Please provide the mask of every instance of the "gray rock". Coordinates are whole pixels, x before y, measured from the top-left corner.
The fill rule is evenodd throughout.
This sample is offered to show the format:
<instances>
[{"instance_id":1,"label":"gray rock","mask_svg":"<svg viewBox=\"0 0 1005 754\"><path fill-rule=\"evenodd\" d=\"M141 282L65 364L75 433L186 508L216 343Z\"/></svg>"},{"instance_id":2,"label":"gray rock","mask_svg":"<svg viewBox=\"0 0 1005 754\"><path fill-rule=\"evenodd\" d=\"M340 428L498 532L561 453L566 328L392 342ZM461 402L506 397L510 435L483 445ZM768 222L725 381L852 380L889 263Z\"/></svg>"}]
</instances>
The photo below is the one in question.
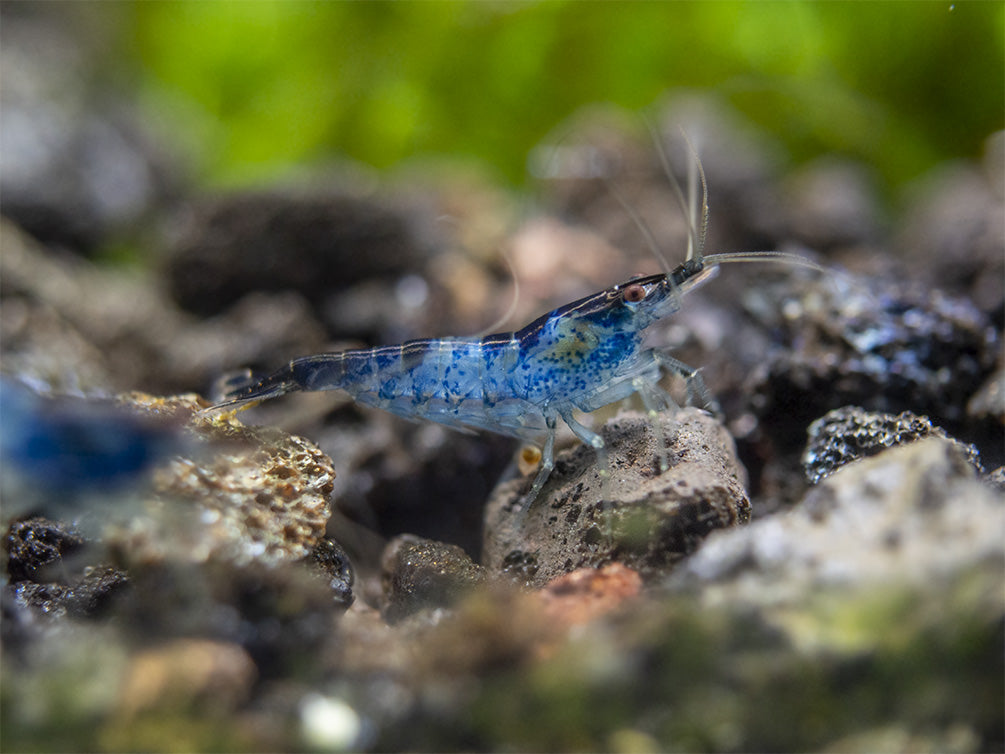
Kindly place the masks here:
<instances>
[{"instance_id":1,"label":"gray rock","mask_svg":"<svg viewBox=\"0 0 1005 754\"><path fill-rule=\"evenodd\" d=\"M716 603L742 601L762 609L775 604L797 604L821 588L856 588L883 583L923 585L942 577L948 577L989 561L1005 563L1005 507L1000 496L979 481L967 453L956 442L940 437L930 437L883 452L838 470L813 489L799 508L756 522L742 529L713 535L673 578L702 590L702 599Z\"/></svg>"},{"instance_id":2,"label":"gray rock","mask_svg":"<svg viewBox=\"0 0 1005 754\"><path fill-rule=\"evenodd\" d=\"M745 473L736 458L732 439L721 424L701 410L689 408L659 419L663 437L669 441L666 451L669 468L661 473L659 455L651 419L639 413L624 413L604 425L600 431L607 444L611 464L610 500L605 500L593 450L582 446L558 454L552 475L528 510L519 507L529 485L528 478L505 482L496 489L487 507L483 561L489 570L505 572L528 584L541 585L557 576L584 567L596 567L618 561L648 576L665 572L686 555L694 551L709 531L745 522L749 516L749 502L743 488Z\"/></svg>"}]
</instances>

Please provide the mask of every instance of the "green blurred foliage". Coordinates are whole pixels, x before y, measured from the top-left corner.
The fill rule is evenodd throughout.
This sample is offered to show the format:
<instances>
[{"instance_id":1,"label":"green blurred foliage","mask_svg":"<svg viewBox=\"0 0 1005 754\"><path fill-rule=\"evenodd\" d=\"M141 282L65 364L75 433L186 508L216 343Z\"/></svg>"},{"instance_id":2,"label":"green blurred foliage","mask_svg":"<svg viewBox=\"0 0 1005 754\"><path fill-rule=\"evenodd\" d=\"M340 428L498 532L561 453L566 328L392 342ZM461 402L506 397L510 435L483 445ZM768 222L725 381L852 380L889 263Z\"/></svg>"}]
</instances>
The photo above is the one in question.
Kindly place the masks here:
<instances>
[{"instance_id":1,"label":"green blurred foliage","mask_svg":"<svg viewBox=\"0 0 1005 754\"><path fill-rule=\"evenodd\" d=\"M1004 125L1005 5L997 2L763 3L485 2L217 2L151 2L116 6L126 63L136 65L144 103L172 126L173 135L187 146L203 179L214 184L262 181L290 166L348 157L383 169L414 156L447 155L485 162L511 183L524 181L526 155L548 132L583 105L602 101L640 110L676 87L712 91L783 141L797 161L822 152L842 152L869 161L893 187L916 176L941 159L979 154L984 138Z\"/></svg>"}]
</instances>

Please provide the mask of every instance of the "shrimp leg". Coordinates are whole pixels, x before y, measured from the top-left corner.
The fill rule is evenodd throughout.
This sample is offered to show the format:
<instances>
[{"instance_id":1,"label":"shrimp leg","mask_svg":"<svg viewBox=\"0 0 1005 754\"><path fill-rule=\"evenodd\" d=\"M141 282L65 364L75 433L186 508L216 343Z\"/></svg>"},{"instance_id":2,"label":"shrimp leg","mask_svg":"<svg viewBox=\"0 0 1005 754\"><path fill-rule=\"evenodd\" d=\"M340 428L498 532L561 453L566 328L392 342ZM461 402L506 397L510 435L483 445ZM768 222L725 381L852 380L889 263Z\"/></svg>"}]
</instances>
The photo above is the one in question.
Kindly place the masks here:
<instances>
[{"instance_id":1,"label":"shrimp leg","mask_svg":"<svg viewBox=\"0 0 1005 754\"><path fill-rule=\"evenodd\" d=\"M596 462L601 482L601 497L606 512L612 498L610 489L611 481L609 458L604 439L601 435L591 430L576 420L572 415L571 408L559 409L561 417L579 439L585 444L593 448L596 455Z\"/></svg>"},{"instance_id":2,"label":"shrimp leg","mask_svg":"<svg viewBox=\"0 0 1005 754\"><path fill-rule=\"evenodd\" d=\"M691 367L663 350L653 349L651 352L653 357L659 365L668 371L683 378L685 382L689 403L700 407L715 413L719 412L719 406L710 394L698 369Z\"/></svg>"},{"instance_id":3,"label":"shrimp leg","mask_svg":"<svg viewBox=\"0 0 1005 754\"><path fill-rule=\"evenodd\" d=\"M546 415L545 421L547 429L547 436L542 451L541 466L530 490L524 499L521 507L524 514L536 498L549 476L554 465L554 448L557 420L554 414Z\"/></svg>"},{"instance_id":4,"label":"shrimp leg","mask_svg":"<svg viewBox=\"0 0 1005 754\"><path fill-rule=\"evenodd\" d=\"M647 411L651 424L659 458L660 470L662 474L670 468L666 450L667 442L659 416L660 411L677 405L671 396L657 384L639 375L633 381L633 385L640 396Z\"/></svg>"}]
</instances>

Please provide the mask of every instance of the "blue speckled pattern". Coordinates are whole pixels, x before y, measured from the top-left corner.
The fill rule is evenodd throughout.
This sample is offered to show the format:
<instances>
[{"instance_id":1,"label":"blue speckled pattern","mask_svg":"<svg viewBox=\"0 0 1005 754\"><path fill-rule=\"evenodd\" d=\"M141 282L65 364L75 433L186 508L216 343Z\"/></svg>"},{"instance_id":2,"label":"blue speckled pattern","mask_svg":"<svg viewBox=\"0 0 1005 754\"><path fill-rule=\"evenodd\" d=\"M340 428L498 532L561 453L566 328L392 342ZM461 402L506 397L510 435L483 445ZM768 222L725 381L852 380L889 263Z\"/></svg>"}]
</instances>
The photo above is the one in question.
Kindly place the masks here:
<instances>
[{"instance_id":1,"label":"blue speckled pattern","mask_svg":"<svg viewBox=\"0 0 1005 754\"><path fill-rule=\"evenodd\" d=\"M669 355L642 347L643 331L654 322L678 310L681 293L708 273L699 259L687 262L670 274L635 279L556 309L517 331L480 337L413 340L399 345L298 358L270 376L235 389L215 408L268 399L292 391L342 390L359 402L409 419L433 421L462 431L485 430L534 442L544 439L541 466L526 499L534 499L551 472L557 421L561 418L582 441L595 449L602 478L608 477L607 457L603 439L572 416L575 409L589 412L638 392L651 410L668 404L671 399L657 384L664 368L685 376L693 395L706 395L698 374Z\"/></svg>"},{"instance_id":2,"label":"blue speckled pattern","mask_svg":"<svg viewBox=\"0 0 1005 754\"><path fill-rule=\"evenodd\" d=\"M654 321L678 309L679 289L693 273L681 267L673 276L655 275L619 285L554 310L516 332L499 333L479 338L416 339L403 344L299 358L265 379L232 391L223 405L270 398L289 391L343 390L359 402L414 420L430 420L456 428L486 430L528 439L538 438L548 427L548 419L576 408L587 412L635 391L632 381L639 375L651 380L658 377L658 366L651 352L641 349L642 331ZM627 302L623 291L631 285L642 294L638 302Z\"/></svg>"}]
</instances>

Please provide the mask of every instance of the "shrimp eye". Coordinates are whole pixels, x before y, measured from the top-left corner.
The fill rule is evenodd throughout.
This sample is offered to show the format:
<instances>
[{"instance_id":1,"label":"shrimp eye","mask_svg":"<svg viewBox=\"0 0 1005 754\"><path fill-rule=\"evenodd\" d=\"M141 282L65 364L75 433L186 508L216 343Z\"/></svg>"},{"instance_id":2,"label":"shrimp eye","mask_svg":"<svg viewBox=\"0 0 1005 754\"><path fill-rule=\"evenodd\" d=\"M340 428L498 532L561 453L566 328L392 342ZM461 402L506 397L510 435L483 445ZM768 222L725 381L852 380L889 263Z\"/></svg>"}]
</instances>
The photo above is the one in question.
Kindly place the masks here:
<instances>
[{"instance_id":1,"label":"shrimp eye","mask_svg":"<svg viewBox=\"0 0 1005 754\"><path fill-rule=\"evenodd\" d=\"M623 291L623 297L626 302L633 303L637 303L643 300L646 296L645 288L639 284L630 284Z\"/></svg>"}]
</instances>

